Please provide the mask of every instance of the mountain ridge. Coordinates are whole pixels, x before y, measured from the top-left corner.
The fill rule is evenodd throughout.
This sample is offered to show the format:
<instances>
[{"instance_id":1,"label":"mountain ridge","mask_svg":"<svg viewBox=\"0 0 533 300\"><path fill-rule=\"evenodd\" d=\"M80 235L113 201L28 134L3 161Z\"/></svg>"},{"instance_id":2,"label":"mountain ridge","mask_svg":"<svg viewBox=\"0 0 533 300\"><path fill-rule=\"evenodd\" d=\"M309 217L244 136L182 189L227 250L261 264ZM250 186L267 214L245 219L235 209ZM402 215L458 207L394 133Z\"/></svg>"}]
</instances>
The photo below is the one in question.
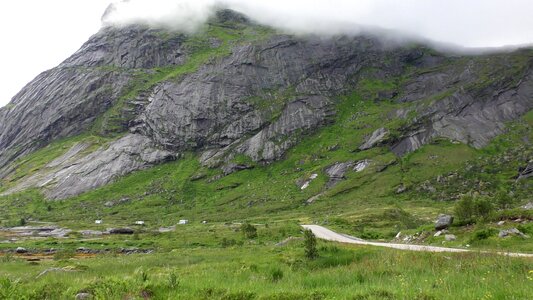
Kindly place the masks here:
<instances>
[{"instance_id":1,"label":"mountain ridge","mask_svg":"<svg viewBox=\"0 0 533 300\"><path fill-rule=\"evenodd\" d=\"M368 138L380 130L388 132L375 141L359 140L360 145L371 142L372 147L385 146L401 157L438 138L445 138L481 148L506 130L505 123L515 120L533 108L532 50L523 50L507 53L472 56L447 55L421 45L391 47L372 37L300 37L277 33L273 30L250 22L245 16L222 9L201 32L190 35L137 25L121 27L106 26L59 66L40 75L20 92L8 106L0 111L0 179L12 178L17 167L13 162L55 141L88 133L108 140L91 153L82 152L83 145L74 145L62 162L15 180L5 192L11 193L34 187L42 188L49 199L64 199L105 185L126 174L176 159L190 151L197 152L202 166L223 169L225 175L260 164L268 164L280 159L305 136L333 123L338 111L338 97L355 91L377 104L392 103L396 107L389 111L383 127L362 128ZM235 163L242 155L246 164Z\"/></svg>"}]
</instances>

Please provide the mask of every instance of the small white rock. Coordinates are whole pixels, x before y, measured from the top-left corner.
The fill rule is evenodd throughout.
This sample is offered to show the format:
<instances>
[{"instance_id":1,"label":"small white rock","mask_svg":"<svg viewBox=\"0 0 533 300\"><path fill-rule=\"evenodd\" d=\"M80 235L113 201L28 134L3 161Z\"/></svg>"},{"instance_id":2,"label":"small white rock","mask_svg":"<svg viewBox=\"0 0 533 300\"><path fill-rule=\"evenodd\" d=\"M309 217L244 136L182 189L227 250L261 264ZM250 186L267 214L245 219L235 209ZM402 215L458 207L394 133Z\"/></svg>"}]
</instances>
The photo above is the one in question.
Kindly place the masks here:
<instances>
[{"instance_id":1,"label":"small white rock","mask_svg":"<svg viewBox=\"0 0 533 300\"><path fill-rule=\"evenodd\" d=\"M454 241L456 240L456 236L452 234L449 234L445 235L445 240L448 241Z\"/></svg>"},{"instance_id":2,"label":"small white rock","mask_svg":"<svg viewBox=\"0 0 533 300\"><path fill-rule=\"evenodd\" d=\"M303 190L309 187L310 183L310 181L306 181L301 187L301 190Z\"/></svg>"}]
</instances>

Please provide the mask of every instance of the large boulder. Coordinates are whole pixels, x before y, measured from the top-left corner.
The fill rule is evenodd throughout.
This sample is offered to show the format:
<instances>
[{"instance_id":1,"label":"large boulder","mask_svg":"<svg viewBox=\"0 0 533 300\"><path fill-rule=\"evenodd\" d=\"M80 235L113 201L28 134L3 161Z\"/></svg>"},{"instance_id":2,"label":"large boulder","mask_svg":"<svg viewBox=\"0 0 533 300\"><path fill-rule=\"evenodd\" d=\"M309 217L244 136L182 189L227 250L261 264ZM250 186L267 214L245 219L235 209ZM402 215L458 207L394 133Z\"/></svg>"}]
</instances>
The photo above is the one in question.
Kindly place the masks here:
<instances>
[{"instance_id":1,"label":"large boulder","mask_svg":"<svg viewBox=\"0 0 533 300\"><path fill-rule=\"evenodd\" d=\"M453 216L444 214L440 214L442 215L439 215L435 223L435 230L441 230L446 229L452 225L454 218Z\"/></svg>"},{"instance_id":2,"label":"large boulder","mask_svg":"<svg viewBox=\"0 0 533 300\"><path fill-rule=\"evenodd\" d=\"M22 247L17 247L15 251L15 252L19 254L23 254L28 252L28 250Z\"/></svg>"},{"instance_id":3,"label":"large boulder","mask_svg":"<svg viewBox=\"0 0 533 300\"><path fill-rule=\"evenodd\" d=\"M500 238L504 238L510 236L519 236L524 238L528 238L528 236L516 228L510 228L512 229L502 230L499 232L499 236Z\"/></svg>"}]
</instances>

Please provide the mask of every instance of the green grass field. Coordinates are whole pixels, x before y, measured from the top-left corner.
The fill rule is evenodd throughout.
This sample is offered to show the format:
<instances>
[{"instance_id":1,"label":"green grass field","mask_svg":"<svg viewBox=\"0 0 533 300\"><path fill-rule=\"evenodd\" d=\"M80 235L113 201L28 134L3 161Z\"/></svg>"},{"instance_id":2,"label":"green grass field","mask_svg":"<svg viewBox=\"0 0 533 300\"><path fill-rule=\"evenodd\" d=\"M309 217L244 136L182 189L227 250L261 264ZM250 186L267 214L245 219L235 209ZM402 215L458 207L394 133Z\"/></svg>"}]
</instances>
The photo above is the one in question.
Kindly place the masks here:
<instances>
[{"instance_id":1,"label":"green grass field","mask_svg":"<svg viewBox=\"0 0 533 300\"><path fill-rule=\"evenodd\" d=\"M112 254L82 259L56 255L56 259L30 263L15 257L0 257L0 299L72 299L79 292L88 292L96 299L528 299L533 292L533 260L473 253L465 254L446 254L406 252L370 247L358 247L322 242L318 244L319 258L312 260L305 259L301 241L293 241L284 246L274 246L274 242L290 233L299 236L297 227L260 226L257 240L247 240L231 226L207 225L203 228L179 228L176 232L164 234L160 237L146 237L141 234L141 239L160 239L169 244L155 254L122 255ZM69 271L52 271L36 278L41 272L51 268L62 268Z\"/></svg>"}]
</instances>

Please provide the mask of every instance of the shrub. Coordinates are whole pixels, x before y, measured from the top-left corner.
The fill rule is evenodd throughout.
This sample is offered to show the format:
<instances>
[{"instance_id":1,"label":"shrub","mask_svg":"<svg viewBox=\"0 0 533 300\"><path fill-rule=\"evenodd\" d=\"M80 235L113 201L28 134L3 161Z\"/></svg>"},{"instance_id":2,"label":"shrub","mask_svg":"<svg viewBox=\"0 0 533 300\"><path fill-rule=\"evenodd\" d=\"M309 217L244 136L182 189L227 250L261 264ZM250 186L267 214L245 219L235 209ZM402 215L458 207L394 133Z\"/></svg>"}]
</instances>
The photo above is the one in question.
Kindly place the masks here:
<instances>
[{"instance_id":1,"label":"shrub","mask_svg":"<svg viewBox=\"0 0 533 300\"><path fill-rule=\"evenodd\" d=\"M525 234L529 234L533 233L533 224L531 223L530 223L526 225L519 224L516 228L520 231Z\"/></svg>"},{"instance_id":2,"label":"shrub","mask_svg":"<svg viewBox=\"0 0 533 300\"><path fill-rule=\"evenodd\" d=\"M248 223L245 223L241 225L241 230L246 238L249 239L253 239L257 237L257 231L256 227Z\"/></svg>"},{"instance_id":3,"label":"shrub","mask_svg":"<svg viewBox=\"0 0 533 300\"><path fill-rule=\"evenodd\" d=\"M469 223L471 222L475 212L474 201L473 197L470 195L464 195L461 199L456 202L454 209L455 214L461 223Z\"/></svg>"},{"instance_id":4,"label":"shrub","mask_svg":"<svg viewBox=\"0 0 533 300\"><path fill-rule=\"evenodd\" d=\"M458 218L460 222L464 224L471 223L477 218L485 220L491 215L494 210L494 206L490 199L486 197L474 197L470 195L465 195L458 201L456 203L454 208L455 214Z\"/></svg>"},{"instance_id":5,"label":"shrub","mask_svg":"<svg viewBox=\"0 0 533 300\"><path fill-rule=\"evenodd\" d=\"M500 209L508 209L512 207L514 201L512 197L506 192L500 191L502 192L498 192L495 196L495 200L497 204Z\"/></svg>"},{"instance_id":6,"label":"shrub","mask_svg":"<svg viewBox=\"0 0 533 300\"><path fill-rule=\"evenodd\" d=\"M381 233L378 232L365 230L365 231L360 234L360 237L363 239L372 240L376 240L384 238Z\"/></svg>"},{"instance_id":7,"label":"shrub","mask_svg":"<svg viewBox=\"0 0 533 300\"><path fill-rule=\"evenodd\" d=\"M304 231L304 240L305 254L306 258L311 259L316 259L318 256L318 251L316 245L317 245L317 241L315 236L312 232L312 231L308 229Z\"/></svg>"},{"instance_id":8,"label":"shrub","mask_svg":"<svg viewBox=\"0 0 533 300\"><path fill-rule=\"evenodd\" d=\"M221 241L220 243L221 247L225 248L227 247L236 245L237 243L235 239L227 239L225 236Z\"/></svg>"},{"instance_id":9,"label":"shrub","mask_svg":"<svg viewBox=\"0 0 533 300\"><path fill-rule=\"evenodd\" d=\"M474 202L474 208L476 216L485 219L487 219L495 208L489 199L485 197L482 198L477 198Z\"/></svg>"},{"instance_id":10,"label":"shrub","mask_svg":"<svg viewBox=\"0 0 533 300\"><path fill-rule=\"evenodd\" d=\"M474 232L470 240L470 242L473 242L487 239L491 236L495 235L498 232L494 229L481 229Z\"/></svg>"}]
</instances>

